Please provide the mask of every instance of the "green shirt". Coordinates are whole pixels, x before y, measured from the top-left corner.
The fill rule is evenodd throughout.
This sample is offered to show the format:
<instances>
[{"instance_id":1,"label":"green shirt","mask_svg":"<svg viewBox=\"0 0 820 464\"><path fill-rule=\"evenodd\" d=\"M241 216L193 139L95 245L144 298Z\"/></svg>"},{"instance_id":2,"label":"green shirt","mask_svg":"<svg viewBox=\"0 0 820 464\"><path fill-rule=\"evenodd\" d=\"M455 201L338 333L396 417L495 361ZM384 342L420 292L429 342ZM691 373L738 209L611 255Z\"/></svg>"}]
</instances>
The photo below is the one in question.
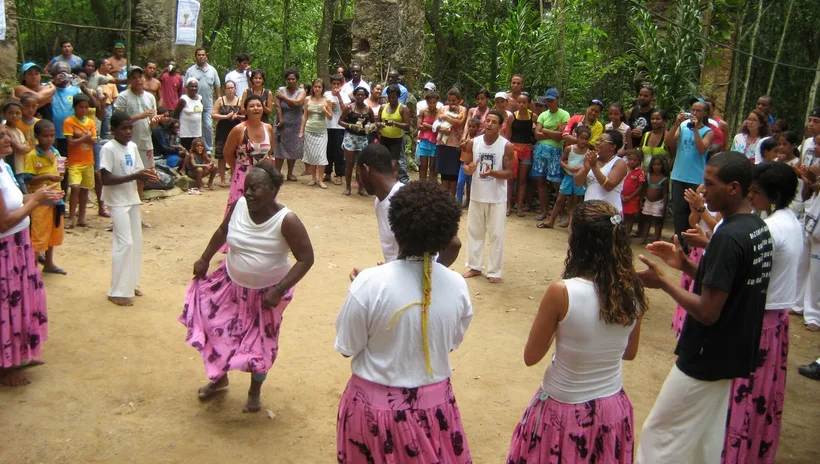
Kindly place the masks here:
<instances>
[{"instance_id":1,"label":"green shirt","mask_svg":"<svg viewBox=\"0 0 820 464\"><path fill-rule=\"evenodd\" d=\"M555 113L551 112L550 110L546 110L540 114L537 120L537 123L542 125L542 127L549 130L556 131L558 124L567 123L570 118L570 114L566 111L560 108ZM539 143L558 148L563 148L563 141L559 141L551 139L538 140Z\"/></svg>"}]
</instances>

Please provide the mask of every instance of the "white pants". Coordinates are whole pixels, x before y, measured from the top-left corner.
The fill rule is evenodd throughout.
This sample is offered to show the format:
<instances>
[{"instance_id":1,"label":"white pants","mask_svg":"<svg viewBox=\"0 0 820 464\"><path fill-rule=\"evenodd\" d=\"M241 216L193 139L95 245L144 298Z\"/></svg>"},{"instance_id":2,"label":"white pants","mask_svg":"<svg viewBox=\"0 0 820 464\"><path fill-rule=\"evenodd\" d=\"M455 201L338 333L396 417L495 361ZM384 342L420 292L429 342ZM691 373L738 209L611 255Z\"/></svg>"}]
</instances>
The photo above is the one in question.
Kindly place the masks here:
<instances>
[{"instance_id":1,"label":"white pants","mask_svg":"<svg viewBox=\"0 0 820 464\"><path fill-rule=\"evenodd\" d=\"M112 270L111 287L107 295L111 297L134 297L134 291L140 284L142 249L142 233L139 204L132 206L109 206L113 225Z\"/></svg>"},{"instance_id":2,"label":"white pants","mask_svg":"<svg viewBox=\"0 0 820 464\"><path fill-rule=\"evenodd\" d=\"M677 463L708 464L720 464L726 425L730 393L731 380L702 381L691 378L673 366L643 427L636 460L636 464L672 464Z\"/></svg>"},{"instance_id":3,"label":"white pants","mask_svg":"<svg viewBox=\"0 0 820 464\"><path fill-rule=\"evenodd\" d=\"M803 313L805 324L815 324L820 325L820 240L813 238L804 239L804 248L798 263L798 276L797 280L798 288L797 304L794 309L799 313Z\"/></svg>"},{"instance_id":4,"label":"white pants","mask_svg":"<svg viewBox=\"0 0 820 464\"><path fill-rule=\"evenodd\" d=\"M797 301L793 311L803 315L804 305L804 301L809 275L810 242L810 239L803 237L803 249L800 254L797 266Z\"/></svg>"},{"instance_id":5,"label":"white pants","mask_svg":"<svg viewBox=\"0 0 820 464\"><path fill-rule=\"evenodd\" d=\"M482 267L485 237L489 238L489 252L487 269L485 273L487 277L502 278L503 247L506 215L506 203L484 203L472 200L468 210L468 222L467 226L468 240L466 265L471 269L481 271Z\"/></svg>"}]
</instances>

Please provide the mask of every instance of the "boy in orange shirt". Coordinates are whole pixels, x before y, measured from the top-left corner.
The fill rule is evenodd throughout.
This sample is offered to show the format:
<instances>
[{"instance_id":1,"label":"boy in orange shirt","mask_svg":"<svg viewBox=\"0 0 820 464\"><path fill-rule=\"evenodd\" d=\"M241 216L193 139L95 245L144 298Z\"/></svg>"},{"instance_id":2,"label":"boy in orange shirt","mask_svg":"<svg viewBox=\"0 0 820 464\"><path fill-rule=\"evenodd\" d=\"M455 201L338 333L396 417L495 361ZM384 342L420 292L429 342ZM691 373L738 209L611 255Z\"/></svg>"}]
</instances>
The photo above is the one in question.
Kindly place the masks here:
<instances>
[{"instance_id":1,"label":"boy in orange shirt","mask_svg":"<svg viewBox=\"0 0 820 464\"><path fill-rule=\"evenodd\" d=\"M37 121L33 128L37 141L33 150L26 155L23 173L29 192L33 193L37 190L56 184L58 191L63 177L60 171L64 169L64 160L60 160L59 152L53 146L56 137L54 125L48 120ZM65 207L62 199L55 203L47 203L36 208L31 214L31 242L36 254L45 252L45 259L43 272L63 275L67 273L54 263L54 247L62 244L64 236L64 226L63 219Z\"/></svg>"},{"instance_id":2,"label":"boy in orange shirt","mask_svg":"<svg viewBox=\"0 0 820 464\"><path fill-rule=\"evenodd\" d=\"M71 229L76 225L88 227L86 210L89 191L95 188L95 179L93 146L96 142L97 136L95 121L87 115L91 100L83 94L77 94L73 99L74 115L66 119L63 126L63 133L68 142L68 165L67 174L71 192L69 205L70 211L69 221L66 225L65 229ZM76 219L79 208L79 221Z\"/></svg>"}]
</instances>

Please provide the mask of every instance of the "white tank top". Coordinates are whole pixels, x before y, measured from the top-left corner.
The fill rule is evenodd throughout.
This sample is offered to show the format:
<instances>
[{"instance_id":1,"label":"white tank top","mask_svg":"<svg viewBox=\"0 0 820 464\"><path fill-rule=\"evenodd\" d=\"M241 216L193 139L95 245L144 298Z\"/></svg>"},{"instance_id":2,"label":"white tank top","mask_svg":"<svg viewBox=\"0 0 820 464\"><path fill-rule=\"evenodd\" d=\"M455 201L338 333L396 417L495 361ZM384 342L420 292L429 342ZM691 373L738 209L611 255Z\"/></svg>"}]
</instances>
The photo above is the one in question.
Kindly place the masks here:
<instances>
[{"instance_id":1,"label":"white tank top","mask_svg":"<svg viewBox=\"0 0 820 464\"><path fill-rule=\"evenodd\" d=\"M551 364L545 372L542 383L542 388L549 396L562 403L576 404L613 395L622 390L622 358L634 325L607 324L601 319L599 299L593 282L579 278L563 280L568 292L569 301L567 314L556 329L556 350Z\"/></svg>"},{"instance_id":2,"label":"white tank top","mask_svg":"<svg viewBox=\"0 0 820 464\"><path fill-rule=\"evenodd\" d=\"M230 221L227 238L228 250L226 261L226 268L231 279L242 287L256 289L269 287L281 281L290 269L288 254L290 249L281 231L282 224L286 215L291 211L285 207L264 223L257 224L251 219L244 195L238 199Z\"/></svg>"},{"instance_id":3,"label":"white tank top","mask_svg":"<svg viewBox=\"0 0 820 464\"><path fill-rule=\"evenodd\" d=\"M204 110L201 97L197 95L197 99L193 99L183 94L179 99L185 102L185 106L182 110L179 121L180 127L180 138L189 138L202 137L202 131L201 127L203 110Z\"/></svg>"},{"instance_id":4,"label":"white tank top","mask_svg":"<svg viewBox=\"0 0 820 464\"><path fill-rule=\"evenodd\" d=\"M477 167L473 175L471 191L471 201L476 201L484 203L506 203L507 187L507 181L502 179L497 179L493 177L480 178L480 173L492 170L501 170L503 167L503 158L506 144L508 141L503 137L499 136L495 142L491 145L484 144L484 135L474 138L473 145L473 161L477 163Z\"/></svg>"},{"instance_id":5,"label":"white tank top","mask_svg":"<svg viewBox=\"0 0 820 464\"><path fill-rule=\"evenodd\" d=\"M601 186L591 170L587 176L587 189L584 197L584 201L597 200L603 200L609 203L616 208L619 212L622 211L622 201L621 194L623 187L624 179L614 188L608 191ZM616 156L612 156L614 157L601 168L601 172L607 177L616 163L621 159Z\"/></svg>"}]
</instances>

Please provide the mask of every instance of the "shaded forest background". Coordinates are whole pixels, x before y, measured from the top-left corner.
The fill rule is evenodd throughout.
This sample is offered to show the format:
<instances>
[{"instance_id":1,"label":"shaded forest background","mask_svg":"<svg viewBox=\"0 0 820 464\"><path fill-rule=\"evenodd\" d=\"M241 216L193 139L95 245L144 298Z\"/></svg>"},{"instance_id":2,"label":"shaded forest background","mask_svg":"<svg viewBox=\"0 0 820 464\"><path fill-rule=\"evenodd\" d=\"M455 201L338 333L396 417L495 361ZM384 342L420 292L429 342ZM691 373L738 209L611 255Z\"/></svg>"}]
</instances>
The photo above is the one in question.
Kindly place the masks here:
<instances>
[{"instance_id":1,"label":"shaded forest background","mask_svg":"<svg viewBox=\"0 0 820 464\"><path fill-rule=\"evenodd\" d=\"M443 90L456 83L463 85L469 100L481 86L493 91L506 89L512 73L524 74L531 93L539 94L552 85L562 89L564 107L573 112L580 111L591 96L630 106L637 86L646 81L656 84L658 106L676 111L693 95L717 96L719 109L728 115L730 127L736 128L761 94L769 94L775 99L775 114L788 120L792 128L802 131L808 109L816 105L820 63L820 2L814 0L496 0L425 0L425 22L424 65L419 81L432 80ZM338 38L355 18L356 8L367 8L369 0L202 0L201 44L209 50L210 61L223 75L233 66L237 53L248 52L252 57L252 66L267 70L270 82L279 82L282 69L299 68L304 80L340 65L351 65L334 57L350 55L336 49L342 41L330 41L329 60L317 59L317 41L324 29ZM18 16L105 27L125 28L130 18L134 42L139 42L151 24L143 24L123 6L123 0L16 0ZM109 56L113 42L126 39L122 32L51 25L20 20L20 56L42 63L59 52L59 40L69 38L82 58ZM708 42L707 38L759 56L755 59ZM133 55L132 61L140 63L151 57ZM802 67L777 66L765 59ZM132 9L149 0L132 0Z\"/></svg>"}]
</instances>

